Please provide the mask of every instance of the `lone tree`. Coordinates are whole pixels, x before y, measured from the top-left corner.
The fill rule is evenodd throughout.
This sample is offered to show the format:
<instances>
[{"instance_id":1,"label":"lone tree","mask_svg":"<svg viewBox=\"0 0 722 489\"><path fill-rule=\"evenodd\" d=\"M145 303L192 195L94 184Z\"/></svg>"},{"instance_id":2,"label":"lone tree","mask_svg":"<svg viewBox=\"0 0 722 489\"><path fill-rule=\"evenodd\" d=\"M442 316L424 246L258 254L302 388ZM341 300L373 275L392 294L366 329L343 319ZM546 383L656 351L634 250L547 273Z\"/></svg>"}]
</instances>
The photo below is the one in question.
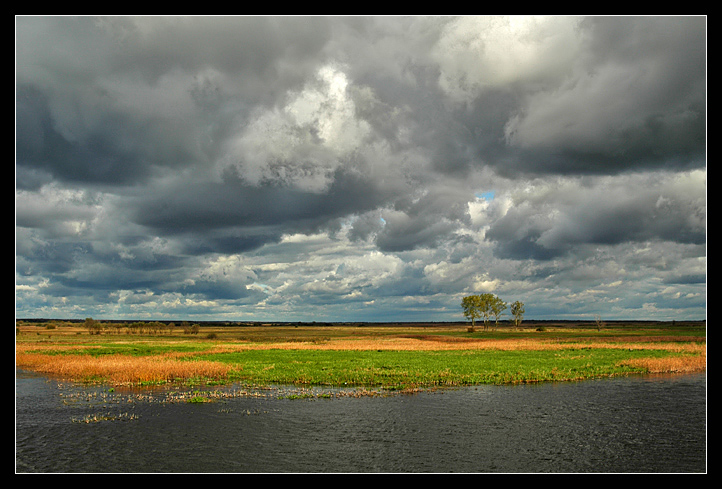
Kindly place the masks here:
<instances>
[{"instance_id":1,"label":"lone tree","mask_svg":"<svg viewBox=\"0 0 722 489\"><path fill-rule=\"evenodd\" d=\"M514 319L514 323L517 328L521 325L525 311L524 304L520 301L516 301L510 305L510 311Z\"/></svg>"}]
</instances>

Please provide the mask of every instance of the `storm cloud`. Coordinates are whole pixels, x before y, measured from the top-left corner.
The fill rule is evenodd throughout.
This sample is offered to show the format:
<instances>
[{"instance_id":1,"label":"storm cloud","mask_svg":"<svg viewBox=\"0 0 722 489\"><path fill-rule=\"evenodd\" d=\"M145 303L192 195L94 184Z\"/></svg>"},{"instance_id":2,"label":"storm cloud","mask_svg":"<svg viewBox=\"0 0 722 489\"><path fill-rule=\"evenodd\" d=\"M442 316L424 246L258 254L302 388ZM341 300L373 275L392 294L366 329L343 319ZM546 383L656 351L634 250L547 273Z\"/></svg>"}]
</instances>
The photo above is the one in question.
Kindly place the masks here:
<instances>
[{"instance_id":1,"label":"storm cloud","mask_svg":"<svg viewBox=\"0 0 722 489\"><path fill-rule=\"evenodd\" d=\"M460 297L489 290L508 300L523 300L529 317L700 318L706 316L706 17L37 17L16 17L16 315L24 317L102 317L258 320L461 320Z\"/></svg>"}]
</instances>

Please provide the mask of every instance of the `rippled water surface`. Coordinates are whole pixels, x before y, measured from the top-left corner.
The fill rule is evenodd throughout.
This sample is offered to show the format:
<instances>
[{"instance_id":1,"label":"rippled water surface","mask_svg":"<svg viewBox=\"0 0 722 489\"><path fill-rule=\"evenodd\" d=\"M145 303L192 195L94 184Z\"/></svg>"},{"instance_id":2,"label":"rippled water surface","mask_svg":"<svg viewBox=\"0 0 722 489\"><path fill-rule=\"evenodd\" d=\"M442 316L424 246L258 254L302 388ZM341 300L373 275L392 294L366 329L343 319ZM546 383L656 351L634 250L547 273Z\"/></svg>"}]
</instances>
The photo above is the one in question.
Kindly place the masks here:
<instances>
[{"instance_id":1,"label":"rippled water surface","mask_svg":"<svg viewBox=\"0 0 722 489\"><path fill-rule=\"evenodd\" d=\"M673 472L706 473L706 374L637 377L519 386L485 386L382 397L322 396L293 398L294 389L283 388L223 396L211 403L168 402L173 393L92 389L61 383L19 370L16 377L16 472L149 473L283 473L346 473L453 472L494 473ZM226 391L238 393L242 388L235 386Z\"/></svg>"}]
</instances>

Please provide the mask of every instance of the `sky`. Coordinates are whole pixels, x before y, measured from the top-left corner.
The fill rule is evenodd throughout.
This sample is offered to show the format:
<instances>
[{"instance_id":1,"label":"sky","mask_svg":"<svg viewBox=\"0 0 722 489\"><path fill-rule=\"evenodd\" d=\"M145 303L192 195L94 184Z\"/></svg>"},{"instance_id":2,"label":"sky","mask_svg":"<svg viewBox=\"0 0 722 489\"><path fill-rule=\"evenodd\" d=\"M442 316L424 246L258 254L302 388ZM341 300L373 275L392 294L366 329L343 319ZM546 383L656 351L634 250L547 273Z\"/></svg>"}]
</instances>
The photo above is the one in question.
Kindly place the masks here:
<instances>
[{"instance_id":1,"label":"sky","mask_svg":"<svg viewBox=\"0 0 722 489\"><path fill-rule=\"evenodd\" d=\"M110 17L15 17L15 294L17 318L63 318L255 321L463 321L461 297L490 291L508 303L523 301L527 319L684 320L706 318L707 181L706 176L707 17L441 16L379 17Z\"/></svg>"}]
</instances>

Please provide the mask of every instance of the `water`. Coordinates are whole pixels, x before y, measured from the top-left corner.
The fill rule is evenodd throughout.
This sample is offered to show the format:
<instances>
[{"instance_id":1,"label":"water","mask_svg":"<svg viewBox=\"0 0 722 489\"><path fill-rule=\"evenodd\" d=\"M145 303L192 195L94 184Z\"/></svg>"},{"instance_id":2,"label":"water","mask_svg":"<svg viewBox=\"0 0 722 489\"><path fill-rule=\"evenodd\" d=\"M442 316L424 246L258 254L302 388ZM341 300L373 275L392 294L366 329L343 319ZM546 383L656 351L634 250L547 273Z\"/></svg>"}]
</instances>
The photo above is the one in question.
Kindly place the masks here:
<instances>
[{"instance_id":1,"label":"water","mask_svg":"<svg viewBox=\"0 0 722 489\"><path fill-rule=\"evenodd\" d=\"M382 397L287 398L293 390L268 390L246 395L224 397L212 403L167 402L169 393L111 392L60 383L19 370L16 377L16 472L21 473L374 473L706 473L706 374L634 377L521 386L485 386ZM239 385L228 392L240 392Z\"/></svg>"}]
</instances>

